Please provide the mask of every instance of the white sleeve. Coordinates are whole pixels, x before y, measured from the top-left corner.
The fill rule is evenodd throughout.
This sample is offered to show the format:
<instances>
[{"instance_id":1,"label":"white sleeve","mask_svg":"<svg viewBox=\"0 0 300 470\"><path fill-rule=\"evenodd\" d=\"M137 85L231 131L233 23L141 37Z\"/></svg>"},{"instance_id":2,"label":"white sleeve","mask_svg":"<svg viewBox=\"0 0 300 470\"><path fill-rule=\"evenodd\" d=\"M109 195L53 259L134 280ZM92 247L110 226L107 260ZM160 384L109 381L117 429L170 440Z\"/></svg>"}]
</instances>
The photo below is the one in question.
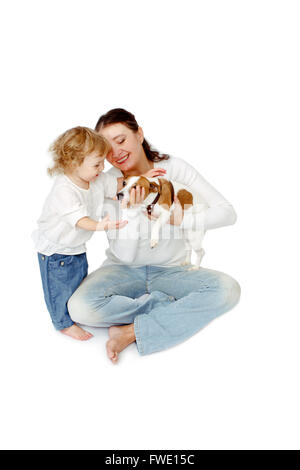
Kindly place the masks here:
<instances>
[{"instance_id":1,"label":"white sleeve","mask_svg":"<svg viewBox=\"0 0 300 470\"><path fill-rule=\"evenodd\" d=\"M56 187L53 191L51 195L50 204L52 208L62 219L73 227L75 227L77 222L82 218L90 216L89 212L87 208L82 202L77 194L67 185L61 185Z\"/></svg>"},{"instance_id":2,"label":"white sleeve","mask_svg":"<svg viewBox=\"0 0 300 470\"><path fill-rule=\"evenodd\" d=\"M190 214L192 213L186 214L180 227L186 229L196 229L204 225L204 231L225 226L235 224L237 217L236 212L230 203L209 183L202 177L194 167L183 160L179 158L171 157L167 166L167 176L169 179L185 185L190 188L193 192L199 193L208 206L205 210L198 213Z\"/></svg>"},{"instance_id":3,"label":"white sleeve","mask_svg":"<svg viewBox=\"0 0 300 470\"><path fill-rule=\"evenodd\" d=\"M117 177L107 173L101 173L93 184L97 187L97 185L101 185L103 187L104 191L104 196L107 198L113 198L117 193L117 186L118 180L117 182Z\"/></svg>"},{"instance_id":4,"label":"white sleeve","mask_svg":"<svg viewBox=\"0 0 300 470\"><path fill-rule=\"evenodd\" d=\"M110 215L110 220L127 220L128 222L125 227L118 230L108 230L107 235L109 243L109 248L113 255L125 264L130 264L134 261L138 247L140 231L140 221L142 210L142 206L137 208L121 209L119 206L119 213L117 216L116 212L111 204L105 204L104 209L105 213Z\"/></svg>"}]
</instances>

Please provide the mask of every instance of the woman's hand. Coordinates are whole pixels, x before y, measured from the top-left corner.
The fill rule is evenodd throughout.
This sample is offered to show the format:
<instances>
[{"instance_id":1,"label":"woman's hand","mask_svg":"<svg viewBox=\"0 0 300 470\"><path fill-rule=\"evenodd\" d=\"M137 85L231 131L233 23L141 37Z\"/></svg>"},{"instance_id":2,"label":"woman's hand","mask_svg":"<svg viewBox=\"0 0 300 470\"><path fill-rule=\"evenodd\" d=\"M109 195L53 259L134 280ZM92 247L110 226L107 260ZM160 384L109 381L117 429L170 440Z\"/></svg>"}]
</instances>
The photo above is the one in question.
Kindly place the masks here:
<instances>
[{"instance_id":1,"label":"woman's hand","mask_svg":"<svg viewBox=\"0 0 300 470\"><path fill-rule=\"evenodd\" d=\"M130 192L130 198L128 202L128 200L122 199L121 205L122 209L130 208L134 208L138 206L144 201L145 197L145 188L138 185L137 184L136 188L132 188Z\"/></svg>"},{"instance_id":2,"label":"woman's hand","mask_svg":"<svg viewBox=\"0 0 300 470\"><path fill-rule=\"evenodd\" d=\"M150 170L142 175L140 176L143 176L147 178L152 178L161 176L165 176L166 172L166 170L162 168L154 168Z\"/></svg>"},{"instance_id":3,"label":"woman's hand","mask_svg":"<svg viewBox=\"0 0 300 470\"><path fill-rule=\"evenodd\" d=\"M184 213L181 205L177 197L178 196L174 196L174 202L175 206L170 218L169 223L172 225L178 226L181 225L184 215Z\"/></svg>"},{"instance_id":4,"label":"woman's hand","mask_svg":"<svg viewBox=\"0 0 300 470\"><path fill-rule=\"evenodd\" d=\"M177 197L175 196L174 198L174 202L175 206L170 218L167 223L177 226L181 225L184 215L182 207ZM143 214L147 216L150 220L156 220L159 218L155 216L147 213L148 212L143 212Z\"/></svg>"}]
</instances>

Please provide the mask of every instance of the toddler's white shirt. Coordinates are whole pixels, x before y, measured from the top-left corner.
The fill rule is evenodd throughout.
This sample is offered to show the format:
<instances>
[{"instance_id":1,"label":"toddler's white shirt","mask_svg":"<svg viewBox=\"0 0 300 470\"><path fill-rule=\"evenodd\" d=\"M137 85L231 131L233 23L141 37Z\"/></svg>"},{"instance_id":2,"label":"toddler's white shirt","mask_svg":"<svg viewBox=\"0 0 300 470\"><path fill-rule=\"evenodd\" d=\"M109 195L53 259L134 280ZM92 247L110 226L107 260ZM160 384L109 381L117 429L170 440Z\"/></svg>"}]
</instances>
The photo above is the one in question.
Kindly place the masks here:
<instances>
[{"instance_id":1,"label":"toddler's white shirt","mask_svg":"<svg viewBox=\"0 0 300 470\"><path fill-rule=\"evenodd\" d=\"M86 251L86 247L85 243L90 239L94 232L75 227L78 220L86 216L98 221L103 215L103 206L104 198L113 198L117 192L117 177L105 173L101 173L95 182L91 183L89 189L85 189L81 188L72 182L66 175L62 174L56 177L51 191L46 200L40 217L38 220L38 229L33 232L32 237L34 241L36 250L45 255L49 256L55 253L73 255L82 253Z\"/></svg>"}]
</instances>

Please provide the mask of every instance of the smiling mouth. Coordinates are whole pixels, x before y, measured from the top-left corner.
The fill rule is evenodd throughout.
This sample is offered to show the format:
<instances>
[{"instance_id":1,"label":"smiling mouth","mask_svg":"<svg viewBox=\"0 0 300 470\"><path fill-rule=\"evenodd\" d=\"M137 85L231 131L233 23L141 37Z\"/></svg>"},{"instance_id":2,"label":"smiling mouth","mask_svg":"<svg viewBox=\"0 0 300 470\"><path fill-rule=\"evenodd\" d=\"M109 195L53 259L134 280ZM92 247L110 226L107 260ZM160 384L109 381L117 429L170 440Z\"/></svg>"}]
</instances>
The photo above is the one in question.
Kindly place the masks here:
<instances>
[{"instance_id":1,"label":"smiling mouth","mask_svg":"<svg viewBox=\"0 0 300 470\"><path fill-rule=\"evenodd\" d=\"M118 160L115 161L119 164L125 163L124 162L129 158L129 154L127 154L127 155Z\"/></svg>"}]
</instances>

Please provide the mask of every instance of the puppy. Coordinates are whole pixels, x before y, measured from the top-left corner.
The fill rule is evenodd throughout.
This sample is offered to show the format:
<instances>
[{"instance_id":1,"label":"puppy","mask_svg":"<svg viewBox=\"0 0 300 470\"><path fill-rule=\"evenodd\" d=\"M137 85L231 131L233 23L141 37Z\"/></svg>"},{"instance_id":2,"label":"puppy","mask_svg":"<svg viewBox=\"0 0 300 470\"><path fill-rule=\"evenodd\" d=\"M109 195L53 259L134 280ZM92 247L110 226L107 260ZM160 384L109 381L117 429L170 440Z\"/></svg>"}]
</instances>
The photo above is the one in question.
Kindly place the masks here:
<instances>
[{"instance_id":1,"label":"puppy","mask_svg":"<svg viewBox=\"0 0 300 470\"><path fill-rule=\"evenodd\" d=\"M151 229L151 236L150 245L152 249L158 244L159 236L159 232L161 228L169 219L175 207L174 200L174 196L176 195L185 213L194 213L199 212L205 209L206 204L194 204L194 198L192 193L185 189L183 185L168 180L164 178L147 178L143 176L131 176L124 179L122 189L117 195L117 199L121 200L125 198L125 202L130 200L130 190L139 186L145 188L145 198L142 205L146 207L148 213L158 217ZM193 249L196 254L196 263L189 269L199 269L201 261L205 253L202 247L202 242L204 235L204 229L198 231L184 230L184 237L186 244L186 260L181 265L191 265L191 254Z\"/></svg>"}]
</instances>

